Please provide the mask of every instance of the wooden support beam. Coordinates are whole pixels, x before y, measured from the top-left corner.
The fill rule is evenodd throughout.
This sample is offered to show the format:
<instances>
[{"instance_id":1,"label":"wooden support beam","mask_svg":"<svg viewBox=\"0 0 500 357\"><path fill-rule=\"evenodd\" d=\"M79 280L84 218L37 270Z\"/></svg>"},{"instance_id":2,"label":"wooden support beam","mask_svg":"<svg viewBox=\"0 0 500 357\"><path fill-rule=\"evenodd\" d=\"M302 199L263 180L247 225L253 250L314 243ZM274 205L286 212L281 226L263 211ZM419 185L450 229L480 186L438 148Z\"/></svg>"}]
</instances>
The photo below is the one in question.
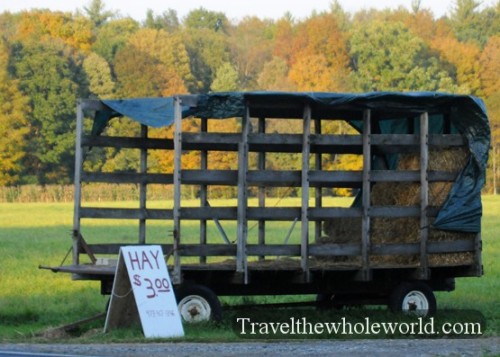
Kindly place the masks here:
<instances>
[{"instance_id":1,"label":"wooden support beam","mask_svg":"<svg viewBox=\"0 0 500 357\"><path fill-rule=\"evenodd\" d=\"M362 195L362 205L363 209L362 222L362 236L361 245L362 267L357 278L362 281L367 281L372 279L372 273L370 267L369 257L371 245L370 224L371 188L371 163L372 159L371 140L371 129L372 125L371 116L371 111L367 109L363 114L363 131L362 135L363 145L363 172Z\"/></svg>"},{"instance_id":2,"label":"wooden support beam","mask_svg":"<svg viewBox=\"0 0 500 357\"><path fill-rule=\"evenodd\" d=\"M179 284L182 282L181 269L181 256L179 250L181 239L181 178L181 167L182 145L182 114L181 101L178 97L174 99L174 170L173 174L174 188L174 198L173 217L174 223L173 240L174 270L173 268L172 280L174 284Z\"/></svg>"},{"instance_id":3,"label":"wooden support beam","mask_svg":"<svg viewBox=\"0 0 500 357\"><path fill-rule=\"evenodd\" d=\"M301 187L302 191L301 202L301 266L304 277L307 282L310 280L308 247L309 243L309 221L308 217L309 201L309 171L310 141L311 119L311 109L309 105L304 106L303 119L303 128L302 151L302 175L301 179L302 183Z\"/></svg>"},{"instance_id":4,"label":"wooden support beam","mask_svg":"<svg viewBox=\"0 0 500 357\"><path fill-rule=\"evenodd\" d=\"M264 245L266 240L265 237L265 232L266 220L261 218L258 222L258 242L260 245ZM263 184L258 187L258 204L260 208L265 208L266 202L266 188ZM258 153L258 171L263 172L266 168L266 152L262 151ZM258 133L264 135L266 131L266 120L263 116L258 119ZM266 256L262 255L263 256L259 256L259 260L264 260Z\"/></svg>"},{"instance_id":5,"label":"wooden support beam","mask_svg":"<svg viewBox=\"0 0 500 357\"><path fill-rule=\"evenodd\" d=\"M83 108L86 104L78 99L76 111L77 112L76 123L76 130L75 153L74 187L74 206L73 229L73 233L72 237L73 241L73 264L79 264L79 258L80 246L79 242L80 234L80 219L81 197L81 178L83 162L83 157L82 144L81 142L83 134L83 123L84 117Z\"/></svg>"},{"instance_id":6,"label":"wooden support beam","mask_svg":"<svg viewBox=\"0 0 500 357\"><path fill-rule=\"evenodd\" d=\"M139 207L141 211L146 211L147 187L147 182L140 182L139 202ZM146 148L140 148L140 173L143 175L147 174L147 164L148 152ZM139 221L139 244L146 244L146 219L142 217ZM141 139L147 140L148 134L148 126L141 124Z\"/></svg>"},{"instance_id":7,"label":"wooden support beam","mask_svg":"<svg viewBox=\"0 0 500 357\"><path fill-rule=\"evenodd\" d=\"M246 105L245 114L242 118L241 141L239 144L238 159L238 196L237 219L237 262L236 271L239 273L243 273L245 285L248 282L248 273L246 247L248 231L248 219L247 215L248 199L248 184L247 180L248 164L248 137L250 129L250 122L248 102Z\"/></svg>"},{"instance_id":8,"label":"wooden support beam","mask_svg":"<svg viewBox=\"0 0 500 357\"><path fill-rule=\"evenodd\" d=\"M315 208L321 208L323 203L322 200L322 186L316 186L315 193ZM322 152L315 152L315 168L316 172L322 172ZM318 220L315 223L315 242L321 237L322 233L322 222ZM315 135L321 136L322 132L322 120L318 118L314 119L315 127Z\"/></svg>"},{"instance_id":9,"label":"wooden support beam","mask_svg":"<svg viewBox=\"0 0 500 357\"><path fill-rule=\"evenodd\" d=\"M203 245L207 243L207 219L200 219L200 244ZM208 204L208 198L207 185L203 183L200 187L200 206L205 208ZM200 155L200 169L203 171L207 171L208 165L208 152L205 150L201 150ZM201 123L200 132L205 134L208 130L208 118L201 118ZM199 260L201 264L206 263L206 255L200 255Z\"/></svg>"},{"instance_id":10,"label":"wooden support beam","mask_svg":"<svg viewBox=\"0 0 500 357\"><path fill-rule=\"evenodd\" d=\"M428 279L429 275L427 245L429 230L429 222L427 213L429 202L429 189L428 172L429 150L428 136L429 130L429 120L428 113L426 112L420 116L420 176L421 174L420 183L420 216L420 270L419 275L420 279Z\"/></svg>"}]
</instances>

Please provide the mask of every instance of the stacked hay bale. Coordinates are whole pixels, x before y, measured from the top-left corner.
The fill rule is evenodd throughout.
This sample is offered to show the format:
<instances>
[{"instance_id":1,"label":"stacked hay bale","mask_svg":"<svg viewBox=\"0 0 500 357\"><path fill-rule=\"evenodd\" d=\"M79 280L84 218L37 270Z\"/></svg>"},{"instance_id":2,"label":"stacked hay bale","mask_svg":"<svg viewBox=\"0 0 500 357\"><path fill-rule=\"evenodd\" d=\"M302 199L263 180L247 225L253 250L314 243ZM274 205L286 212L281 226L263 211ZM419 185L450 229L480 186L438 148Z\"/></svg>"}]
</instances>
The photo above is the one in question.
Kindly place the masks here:
<instances>
[{"instance_id":1,"label":"stacked hay bale","mask_svg":"<svg viewBox=\"0 0 500 357\"><path fill-rule=\"evenodd\" d=\"M371 244L420 243L420 217L412 217L395 218L387 217L376 217L371 220ZM376 206L420 206L420 184L415 182L380 182L373 185L371 195L371 205ZM333 218L324 222L323 229L326 236L318 240L318 244L351 242L356 243L361 241L361 218ZM453 148L442 150L430 150L429 155L429 171L444 171L458 174L466 164L468 159L468 151L464 148ZM439 207L443 205L451 189L453 182L430 182L429 187L429 205ZM466 263L472 263L473 253L444 253L431 255L429 259L429 265L434 265ZM382 265L418 265L421 258L417 255L393 255L389 256L370 256L371 263ZM437 241L467 239L473 239L475 234L443 231L429 228L429 241ZM420 170L420 156L416 154L400 154L397 170L416 171ZM341 261L354 261L352 257Z\"/></svg>"}]
</instances>

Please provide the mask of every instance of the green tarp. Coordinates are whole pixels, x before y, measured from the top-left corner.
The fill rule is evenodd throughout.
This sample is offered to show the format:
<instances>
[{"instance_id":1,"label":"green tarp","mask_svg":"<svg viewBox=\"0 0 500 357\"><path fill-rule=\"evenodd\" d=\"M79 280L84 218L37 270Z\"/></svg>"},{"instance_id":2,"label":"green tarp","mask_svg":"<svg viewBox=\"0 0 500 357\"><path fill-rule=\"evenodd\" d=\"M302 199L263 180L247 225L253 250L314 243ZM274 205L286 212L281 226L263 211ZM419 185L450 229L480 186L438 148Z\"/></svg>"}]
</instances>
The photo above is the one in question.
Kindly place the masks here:
<instances>
[{"instance_id":1,"label":"green tarp","mask_svg":"<svg viewBox=\"0 0 500 357\"><path fill-rule=\"evenodd\" d=\"M480 193L485 181L485 174L490 142L490 130L485 106L478 97L430 92L404 93L380 92L356 94L321 93L251 92L230 92L188 96L189 100L182 101L182 117L230 118L243 116L247 101L265 106L275 104L292 104L282 113L288 117L302 117L302 104L309 104L314 118L330 119L341 118L362 132L362 110L371 109L377 112L378 131L382 134L399 133L415 134L418 130L418 125L411 125L411 118L417 119L420 113L427 112L431 113L430 128L431 133L444 133L444 113L450 118L452 130L465 136L471 153L469 161L456 180L445 203L439 212L433 226L438 229L467 232L480 232L480 224L482 209ZM102 100L111 109L96 112L93 130L93 134L97 135L103 130L110 118L117 116L127 116L145 125L156 127L169 126L174 122L174 97L166 98L145 98L118 100Z\"/></svg>"}]
</instances>

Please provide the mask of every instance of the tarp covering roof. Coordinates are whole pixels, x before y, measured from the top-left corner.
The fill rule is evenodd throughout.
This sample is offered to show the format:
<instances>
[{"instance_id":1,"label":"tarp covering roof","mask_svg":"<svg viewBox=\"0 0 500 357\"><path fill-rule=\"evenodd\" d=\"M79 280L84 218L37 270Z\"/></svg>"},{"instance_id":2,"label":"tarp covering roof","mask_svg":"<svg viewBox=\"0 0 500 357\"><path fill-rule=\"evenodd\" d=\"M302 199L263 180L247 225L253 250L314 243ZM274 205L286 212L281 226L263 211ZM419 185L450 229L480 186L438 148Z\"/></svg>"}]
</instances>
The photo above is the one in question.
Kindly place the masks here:
<instances>
[{"instance_id":1,"label":"tarp covering roof","mask_svg":"<svg viewBox=\"0 0 500 357\"><path fill-rule=\"evenodd\" d=\"M484 103L478 98L471 96L429 92L400 93L388 92L378 92L358 94L323 93L261 92L230 92L185 96L181 96L182 117L204 117L213 119L239 117L244 115L247 102L254 108L260 108L267 117L301 118L303 105L310 104L313 118L332 119L343 119L362 132L362 113L364 109L373 109L379 122L379 130L381 134L400 133L411 134L407 119L427 111L434 119L429 130L434 133L443 133L445 115L450 119L453 130L465 136L471 153L469 161L456 180L447 199L432 226L439 229L468 232L479 232L482 210L480 193L485 181L485 174L490 142L490 129ZM143 124L154 127L170 126L174 120L174 97L165 98L148 98L109 100L101 101L110 109L96 112L92 134L98 134L103 130L110 118L117 116L126 116ZM392 124L382 124L383 119L391 119Z\"/></svg>"}]
</instances>

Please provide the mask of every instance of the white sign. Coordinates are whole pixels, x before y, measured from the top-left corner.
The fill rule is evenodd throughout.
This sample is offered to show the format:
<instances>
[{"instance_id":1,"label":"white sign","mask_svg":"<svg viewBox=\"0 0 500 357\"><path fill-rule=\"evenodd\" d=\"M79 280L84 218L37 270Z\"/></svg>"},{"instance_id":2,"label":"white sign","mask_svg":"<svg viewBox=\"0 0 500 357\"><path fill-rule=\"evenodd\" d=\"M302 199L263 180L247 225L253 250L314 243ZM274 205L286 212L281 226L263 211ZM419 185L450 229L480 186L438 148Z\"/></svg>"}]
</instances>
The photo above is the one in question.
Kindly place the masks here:
<instances>
[{"instance_id":1,"label":"white sign","mask_svg":"<svg viewBox=\"0 0 500 357\"><path fill-rule=\"evenodd\" d=\"M133 295L145 337L172 337L185 336L173 289L160 245L152 245L150 246L135 246L121 247L120 254L113 285L113 291L106 321L105 331L112 323L113 316L123 315L123 313L113 311L113 301L121 298L125 298L127 294L123 286L125 283ZM125 267L129 278L126 280L122 271Z\"/></svg>"}]
</instances>

